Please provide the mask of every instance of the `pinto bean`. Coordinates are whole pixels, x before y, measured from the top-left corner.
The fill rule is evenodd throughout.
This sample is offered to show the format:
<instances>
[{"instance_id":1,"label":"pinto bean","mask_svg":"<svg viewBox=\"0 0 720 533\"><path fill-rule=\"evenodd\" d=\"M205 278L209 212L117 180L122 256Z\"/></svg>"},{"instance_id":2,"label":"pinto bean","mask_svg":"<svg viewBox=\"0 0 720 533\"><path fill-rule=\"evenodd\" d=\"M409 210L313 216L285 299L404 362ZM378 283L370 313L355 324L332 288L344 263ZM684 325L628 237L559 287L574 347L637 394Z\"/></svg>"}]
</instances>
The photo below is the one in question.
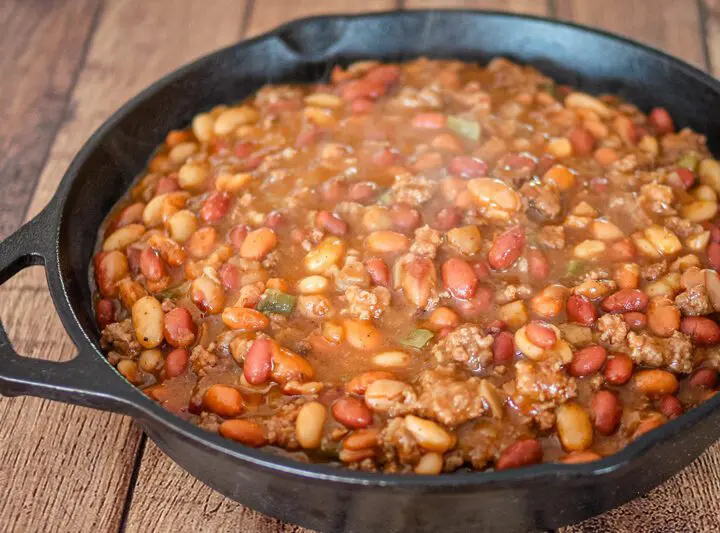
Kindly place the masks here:
<instances>
[{"instance_id":1,"label":"pinto bean","mask_svg":"<svg viewBox=\"0 0 720 533\"><path fill-rule=\"evenodd\" d=\"M534 320L528 323L525 327L525 334L527 338L531 343L540 348L547 349L555 345L558 339L557 335L554 329L543 322Z\"/></svg>"},{"instance_id":2,"label":"pinto bean","mask_svg":"<svg viewBox=\"0 0 720 533\"><path fill-rule=\"evenodd\" d=\"M593 439L593 431L591 422L588 414L582 406L573 402L568 402L559 406L556 411L556 426L559 438L563 447L566 451L583 451L591 446Z\"/></svg>"},{"instance_id":3,"label":"pinto bean","mask_svg":"<svg viewBox=\"0 0 720 533\"><path fill-rule=\"evenodd\" d=\"M675 130L673 119L666 109L661 107L657 107L652 109L649 115L649 121L657 133L662 134L671 133Z\"/></svg>"},{"instance_id":4,"label":"pinto bean","mask_svg":"<svg viewBox=\"0 0 720 533\"><path fill-rule=\"evenodd\" d=\"M630 311L643 311L648 304L649 297L643 292L637 289L621 289L603 300L601 306L606 312L615 313L622 313Z\"/></svg>"},{"instance_id":5,"label":"pinto bean","mask_svg":"<svg viewBox=\"0 0 720 533\"><path fill-rule=\"evenodd\" d=\"M226 307L222 313L222 320L225 325L231 329L235 330L250 331L258 331L267 327L270 322L269 318L262 313L254 309L243 307Z\"/></svg>"},{"instance_id":6,"label":"pinto bean","mask_svg":"<svg viewBox=\"0 0 720 533\"><path fill-rule=\"evenodd\" d=\"M210 255L217 246L218 236L217 229L210 227L203 227L194 232L190 237L186 243L185 248L192 257L196 259L202 259Z\"/></svg>"},{"instance_id":7,"label":"pinto bean","mask_svg":"<svg viewBox=\"0 0 720 533\"><path fill-rule=\"evenodd\" d=\"M141 251L140 262L140 268L143 275L148 280L153 281L157 281L168 275L164 264L158 254L153 249L148 246Z\"/></svg>"},{"instance_id":8,"label":"pinto bean","mask_svg":"<svg viewBox=\"0 0 720 533\"><path fill-rule=\"evenodd\" d=\"M248 233L240 248L240 254L242 258L251 259L262 260L276 247L278 242L276 234L272 229L266 228L260 228Z\"/></svg>"},{"instance_id":9,"label":"pinto bean","mask_svg":"<svg viewBox=\"0 0 720 533\"><path fill-rule=\"evenodd\" d=\"M560 460L561 463L566 464L583 464L603 459L602 456L597 453L590 451L583 451L581 452L573 452L567 455Z\"/></svg>"},{"instance_id":10,"label":"pinto bean","mask_svg":"<svg viewBox=\"0 0 720 533\"><path fill-rule=\"evenodd\" d=\"M652 397L656 397L673 394L677 391L679 385L676 376L670 372L658 369L639 370L634 376L634 382L637 389L648 396Z\"/></svg>"},{"instance_id":11,"label":"pinto bean","mask_svg":"<svg viewBox=\"0 0 720 533\"><path fill-rule=\"evenodd\" d=\"M694 316L683 318L680 327L681 332L691 337L692 341L697 344L709 346L718 344L720 341L720 326L714 321L705 317Z\"/></svg>"},{"instance_id":12,"label":"pinto bean","mask_svg":"<svg viewBox=\"0 0 720 533\"><path fill-rule=\"evenodd\" d=\"M263 447L266 443L266 439L264 429L258 424L250 420L240 419L225 420L219 427L219 433L224 437L241 443L251 447Z\"/></svg>"},{"instance_id":13,"label":"pinto bean","mask_svg":"<svg viewBox=\"0 0 720 533\"><path fill-rule=\"evenodd\" d=\"M243 398L240 392L233 387L222 384L214 384L208 388L203 397L203 405L207 410L224 418L231 418L237 416L243 412L245 407Z\"/></svg>"},{"instance_id":14,"label":"pinto bean","mask_svg":"<svg viewBox=\"0 0 720 533\"><path fill-rule=\"evenodd\" d=\"M702 387L712 389L714 389L718 383L718 371L711 368L700 368L693 373L689 380L689 384L694 387Z\"/></svg>"},{"instance_id":15,"label":"pinto bean","mask_svg":"<svg viewBox=\"0 0 720 533\"><path fill-rule=\"evenodd\" d=\"M370 233L366 239L366 245L369 250L374 253L396 253L406 251L409 246L409 241L407 237L400 233L389 231L375 231Z\"/></svg>"},{"instance_id":16,"label":"pinto bean","mask_svg":"<svg viewBox=\"0 0 720 533\"><path fill-rule=\"evenodd\" d=\"M504 270L513 265L523 252L525 241L525 234L523 228L519 227L515 227L506 231L495 238L488 254L488 262L493 269L498 270Z\"/></svg>"},{"instance_id":17,"label":"pinto bean","mask_svg":"<svg viewBox=\"0 0 720 533\"><path fill-rule=\"evenodd\" d=\"M709 265L712 269L716 270L720 270L720 243L716 242L711 242L708 246L706 250Z\"/></svg>"},{"instance_id":18,"label":"pinto bean","mask_svg":"<svg viewBox=\"0 0 720 533\"><path fill-rule=\"evenodd\" d=\"M356 182L349 186L347 193L349 200L360 203L365 203L371 200L375 195L377 191L377 187L375 183L371 182Z\"/></svg>"},{"instance_id":19,"label":"pinto bean","mask_svg":"<svg viewBox=\"0 0 720 533\"><path fill-rule=\"evenodd\" d=\"M272 341L265 337L260 337L254 341L245 358L243 369L244 378L252 385L262 385L269 380L272 372Z\"/></svg>"},{"instance_id":20,"label":"pinto bean","mask_svg":"<svg viewBox=\"0 0 720 533\"><path fill-rule=\"evenodd\" d=\"M335 236L344 236L348 231L349 227L347 223L341 218L339 216L328 211L319 211L316 217L316 224L321 228Z\"/></svg>"},{"instance_id":21,"label":"pinto bean","mask_svg":"<svg viewBox=\"0 0 720 533\"><path fill-rule=\"evenodd\" d=\"M112 300L105 298L97 301L95 308L95 313L96 321L100 330L103 330L107 326L115 321L115 312Z\"/></svg>"},{"instance_id":22,"label":"pinto bean","mask_svg":"<svg viewBox=\"0 0 720 533\"><path fill-rule=\"evenodd\" d=\"M458 226L462 220L460 215L453 207L450 207L441 209L436 215L435 220L435 227L440 230L447 231Z\"/></svg>"},{"instance_id":23,"label":"pinto bean","mask_svg":"<svg viewBox=\"0 0 720 533\"><path fill-rule=\"evenodd\" d=\"M617 396L612 392L605 390L600 390L593 395L590 404L590 409L592 413L596 430L606 436L614 433L619 425L622 414L622 406Z\"/></svg>"},{"instance_id":24,"label":"pinto bean","mask_svg":"<svg viewBox=\"0 0 720 533\"><path fill-rule=\"evenodd\" d=\"M461 156L457 156L452 159L448 167L448 172L451 174L461 176L467 178L486 176L488 171L488 165L480 159L465 155Z\"/></svg>"},{"instance_id":25,"label":"pinto bean","mask_svg":"<svg viewBox=\"0 0 720 533\"><path fill-rule=\"evenodd\" d=\"M586 297L575 294L569 297L566 304L566 310L569 320L584 326L592 326L597 319L597 311L593 303L588 299Z\"/></svg>"},{"instance_id":26,"label":"pinto bean","mask_svg":"<svg viewBox=\"0 0 720 533\"><path fill-rule=\"evenodd\" d=\"M175 347L186 347L193 344L197 333L197 327L189 311L183 307L177 307L165 314L163 332L165 340L171 345Z\"/></svg>"},{"instance_id":27,"label":"pinto bean","mask_svg":"<svg viewBox=\"0 0 720 533\"><path fill-rule=\"evenodd\" d=\"M199 214L202 220L207 223L214 223L219 221L227 214L232 202L232 197L226 192L221 192L214 192L206 199L201 208Z\"/></svg>"},{"instance_id":28,"label":"pinto bean","mask_svg":"<svg viewBox=\"0 0 720 533\"><path fill-rule=\"evenodd\" d=\"M335 419L345 426L352 429L361 429L371 425L373 416L371 410L361 401L356 398L350 396L346 396L336 401L332 407L332 412Z\"/></svg>"},{"instance_id":29,"label":"pinto bean","mask_svg":"<svg viewBox=\"0 0 720 533\"><path fill-rule=\"evenodd\" d=\"M621 385L627 382L632 377L633 367L634 365L632 360L629 356L622 354L616 354L606 364L604 372L605 380L612 385Z\"/></svg>"},{"instance_id":30,"label":"pinto bean","mask_svg":"<svg viewBox=\"0 0 720 533\"><path fill-rule=\"evenodd\" d=\"M369 322L357 320L345 320L343 324L345 332L345 336L347 341L353 348L364 351L371 351L380 348L383 342L383 334Z\"/></svg>"},{"instance_id":31,"label":"pinto bean","mask_svg":"<svg viewBox=\"0 0 720 533\"><path fill-rule=\"evenodd\" d=\"M647 318L645 314L638 312L630 312L622 314L626 323L631 329L636 331L644 328L647 324Z\"/></svg>"},{"instance_id":32,"label":"pinto bean","mask_svg":"<svg viewBox=\"0 0 720 533\"><path fill-rule=\"evenodd\" d=\"M176 377L182 375L185 371L187 367L189 359L189 354L187 350L183 348L176 348L167 354L165 358L164 365L165 376L168 378Z\"/></svg>"},{"instance_id":33,"label":"pinto bean","mask_svg":"<svg viewBox=\"0 0 720 533\"><path fill-rule=\"evenodd\" d=\"M681 415L684 411L683 407L681 403L676 397L671 395L667 395L662 397L658 403L658 408L668 419L672 419L676 418Z\"/></svg>"},{"instance_id":34,"label":"pinto bean","mask_svg":"<svg viewBox=\"0 0 720 533\"><path fill-rule=\"evenodd\" d=\"M235 225L229 234L229 240L232 245L236 250L240 250L245 239L249 233L250 229L247 225Z\"/></svg>"},{"instance_id":35,"label":"pinto bean","mask_svg":"<svg viewBox=\"0 0 720 533\"><path fill-rule=\"evenodd\" d=\"M219 269L218 273L224 289L229 292L234 291L240 288L242 279L242 272L239 267L230 263L226 263Z\"/></svg>"},{"instance_id":36,"label":"pinto bean","mask_svg":"<svg viewBox=\"0 0 720 533\"><path fill-rule=\"evenodd\" d=\"M599 371L607 358L607 351L601 346L589 346L574 353L573 358L568 368L568 373L573 376L578 377L585 377L593 374Z\"/></svg>"},{"instance_id":37,"label":"pinto bean","mask_svg":"<svg viewBox=\"0 0 720 533\"><path fill-rule=\"evenodd\" d=\"M395 376L392 373L384 371L370 371L359 375L347 382L344 389L349 393L361 395L365 394L367 387L373 382L380 379L387 380L393 380Z\"/></svg>"},{"instance_id":38,"label":"pinto bean","mask_svg":"<svg viewBox=\"0 0 720 533\"><path fill-rule=\"evenodd\" d=\"M162 342L163 338L164 316L160 302L155 298L151 296L144 296L136 301L132 307L132 321L136 337L139 343L145 348L155 348Z\"/></svg>"},{"instance_id":39,"label":"pinto bean","mask_svg":"<svg viewBox=\"0 0 720 533\"><path fill-rule=\"evenodd\" d=\"M393 204L390 211L390 216L392 221L392 225L398 230L408 232L413 231L422 225L422 218L420 212L406 204Z\"/></svg>"},{"instance_id":40,"label":"pinto bean","mask_svg":"<svg viewBox=\"0 0 720 533\"><path fill-rule=\"evenodd\" d=\"M411 123L413 127L427 129L433 129L444 128L447 123L447 118L444 114L436 112L425 112L416 114Z\"/></svg>"},{"instance_id":41,"label":"pinto bean","mask_svg":"<svg viewBox=\"0 0 720 533\"><path fill-rule=\"evenodd\" d=\"M503 450L495 463L495 470L502 470L521 467L539 463L542 461L542 448L538 440L530 438L525 438L517 441Z\"/></svg>"},{"instance_id":42,"label":"pinto bean","mask_svg":"<svg viewBox=\"0 0 720 533\"><path fill-rule=\"evenodd\" d=\"M192 300L199 309L210 314L218 314L222 312L225 300L224 292L221 285L207 276L201 276L192 282L190 293Z\"/></svg>"},{"instance_id":43,"label":"pinto bean","mask_svg":"<svg viewBox=\"0 0 720 533\"><path fill-rule=\"evenodd\" d=\"M365 264L367 270L371 280L377 285L388 287L390 284L390 274L389 269L384 261L380 258L375 257L367 260Z\"/></svg>"},{"instance_id":44,"label":"pinto bean","mask_svg":"<svg viewBox=\"0 0 720 533\"><path fill-rule=\"evenodd\" d=\"M448 289L453 296L460 299L468 299L472 297L476 290L478 281L474 270L467 261L459 258L450 258L442 265L441 274L444 286Z\"/></svg>"}]
</instances>

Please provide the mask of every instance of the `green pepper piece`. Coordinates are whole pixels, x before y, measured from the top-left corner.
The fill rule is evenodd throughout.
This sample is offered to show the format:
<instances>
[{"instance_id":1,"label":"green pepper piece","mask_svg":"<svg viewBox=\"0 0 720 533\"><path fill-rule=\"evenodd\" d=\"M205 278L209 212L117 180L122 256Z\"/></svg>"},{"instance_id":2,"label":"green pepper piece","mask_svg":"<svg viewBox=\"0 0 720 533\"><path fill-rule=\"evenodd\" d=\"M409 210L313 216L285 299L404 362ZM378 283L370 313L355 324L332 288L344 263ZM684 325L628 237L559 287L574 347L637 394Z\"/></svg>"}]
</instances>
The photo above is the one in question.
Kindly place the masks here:
<instances>
[{"instance_id":1,"label":"green pepper piece","mask_svg":"<svg viewBox=\"0 0 720 533\"><path fill-rule=\"evenodd\" d=\"M257 310L265 314L277 314L290 315L295 308L297 297L292 295L284 293L276 289L268 289L264 292L260 301L257 306Z\"/></svg>"},{"instance_id":2,"label":"green pepper piece","mask_svg":"<svg viewBox=\"0 0 720 533\"><path fill-rule=\"evenodd\" d=\"M690 152L685 154L678 160L677 165L680 167L685 168L694 172L697 167L699 162L699 158L697 154L693 152Z\"/></svg>"},{"instance_id":3,"label":"green pepper piece","mask_svg":"<svg viewBox=\"0 0 720 533\"><path fill-rule=\"evenodd\" d=\"M426 329L419 328L414 330L408 334L405 338L400 341L401 344L405 346L412 347L417 349L421 349L434 337L434 333Z\"/></svg>"},{"instance_id":4,"label":"green pepper piece","mask_svg":"<svg viewBox=\"0 0 720 533\"><path fill-rule=\"evenodd\" d=\"M567 262L567 275L579 275L583 273L585 269L585 263L582 261L572 259Z\"/></svg>"},{"instance_id":5,"label":"green pepper piece","mask_svg":"<svg viewBox=\"0 0 720 533\"><path fill-rule=\"evenodd\" d=\"M158 293L158 298L162 300L165 299L176 299L186 295L190 289L191 284L190 280L185 282L181 284L167 289Z\"/></svg>"},{"instance_id":6,"label":"green pepper piece","mask_svg":"<svg viewBox=\"0 0 720 533\"><path fill-rule=\"evenodd\" d=\"M477 141L480 137L480 124L476 121L470 120L455 116L448 116L447 123L448 128L465 137Z\"/></svg>"}]
</instances>

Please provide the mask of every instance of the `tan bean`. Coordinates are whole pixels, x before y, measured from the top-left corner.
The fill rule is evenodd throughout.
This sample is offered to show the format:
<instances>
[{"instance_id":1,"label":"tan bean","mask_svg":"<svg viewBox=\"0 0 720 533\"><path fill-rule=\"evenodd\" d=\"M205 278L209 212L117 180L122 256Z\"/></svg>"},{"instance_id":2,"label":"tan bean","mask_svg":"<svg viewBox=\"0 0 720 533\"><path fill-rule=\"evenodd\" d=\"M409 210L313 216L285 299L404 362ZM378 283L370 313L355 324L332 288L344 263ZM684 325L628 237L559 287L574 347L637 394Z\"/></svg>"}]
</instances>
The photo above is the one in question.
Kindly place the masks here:
<instances>
[{"instance_id":1,"label":"tan bean","mask_svg":"<svg viewBox=\"0 0 720 533\"><path fill-rule=\"evenodd\" d=\"M398 380L390 379L375 379L367 385L365 393L365 401L368 407L377 412L383 413L387 412L397 404L402 402L407 398L413 396L413 391L410 385Z\"/></svg>"},{"instance_id":2,"label":"tan bean","mask_svg":"<svg viewBox=\"0 0 720 533\"><path fill-rule=\"evenodd\" d=\"M479 251L482 243L482 237L477 225L469 225L450 229L447 233L447 242L454 247L464 255L473 255Z\"/></svg>"},{"instance_id":3,"label":"tan bean","mask_svg":"<svg viewBox=\"0 0 720 533\"><path fill-rule=\"evenodd\" d=\"M262 313L254 309L242 307L226 307L222 313L222 320L225 325L234 330L251 331L258 331L266 328L270 322L269 318Z\"/></svg>"},{"instance_id":4,"label":"tan bean","mask_svg":"<svg viewBox=\"0 0 720 533\"><path fill-rule=\"evenodd\" d=\"M313 273L322 274L335 265L339 263L345 254L346 245L344 240L334 236L328 236L319 243L317 247L312 250L305 256L304 263L307 270Z\"/></svg>"},{"instance_id":5,"label":"tan bean","mask_svg":"<svg viewBox=\"0 0 720 533\"><path fill-rule=\"evenodd\" d=\"M374 205L372 206L368 206L365 210L362 219L362 223L365 229L372 232L377 231L390 230L392 227L392 217L388 208L381 206Z\"/></svg>"},{"instance_id":6,"label":"tan bean","mask_svg":"<svg viewBox=\"0 0 720 533\"><path fill-rule=\"evenodd\" d=\"M161 366L163 362L163 357L162 352L158 349L151 349L142 351L138 360L139 367L146 372L152 373L158 370Z\"/></svg>"},{"instance_id":7,"label":"tan bean","mask_svg":"<svg viewBox=\"0 0 720 533\"><path fill-rule=\"evenodd\" d=\"M115 250L103 254L96 266L95 277L98 289L103 296L110 298L116 297L118 293L117 282L129 275L129 267L127 258L122 252Z\"/></svg>"},{"instance_id":8,"label":"tan bean","mask_svg":"<svg viewBox=\"0 0 720 533\"><path fill-rule=\"evenodd\" d=\"M345 385L345 390L350 393L361 395L364 395L368 386L373 382L382 379L391 380L395 377L392 373L383 371L370 371L359 375L349 381Z\"/></svg>"},{"instance_id":9,"label":"tan bean","mask_svg":"<svg viewBox=\"0 0 720 533\"><path fill-rule=\"evenodd\" d=\"M192 257L196 259L202 259L207 257L214 251L217 246L218 240L218 234L216 229L211 227L202 227L193 233L185 244L185 248Z\"/></svg>"},{"instance_id":10,"label":"tan bean","mask_svg":"<svg viewBox=\"0 0 720 533\"><path fill-rule=\"evenodd\" d=\"M375 355L372 360L373 364L377 366L386 368L401 367L405 367L409 365L411 359L409 354L401 351L387 351Z\"/></svg>"},{"instance_id":11,"label":"tan bean","mask_svg":"<svg viewBox=\"0 0 720 533\"><path fill-rule=\"evenodd\" d=\"M655 397L674 394L678 388L678 381L674 374L664 370L656 369L650 369L646 370L641 370L636 373L634 377L634 382L637 389L648 396Z\"/></svg>"},{"instance_id":12,"label":"tan bean","mask_svg":"<svg viewBox=\"0 0 720 533\"><path fill-rule=\"evenodd\" d=\"M467 184L468 190L476 204L484 210L487 217L500 220L508 220L523 207L519 194L502 181L490 178L476 178L471 180Z\"/></svg>"},{"instance_id":13,"label":"tan bean","mask_svg":"<svg viewBox=\"0 0 720 533\"><path fill-rule=\"evenodd\" d=\"M299 444L306 449L313 449L320 446L327 416L327 412L324 406L320 402L312 401L303 405L298 413L295 428L295 433Z\"/></svg>"},{"instance_id":14,"label":"tan bean","mask_svg":"<svg viewBox=\"0 0 720 533\"><path fill-rule=\"evenodd\" d=\"M383 340L383 334L369 322L357 320L348 320L343 321L346 340L353 348L364 351L373 351L378 349L382 346Z\"/></svg>"},{"instance_id":15,"label":"tan bean","mask_svg":"<svg viewBox=\"0 0 720 533\"><path fill-rule=\"evenodd\" d=\"M498 310L498 318L507 324L508 328L515 329L519 328L529 320L527 309L524 301L520 300L517 300L501 306Z\"/></svg>"},{"instance_id":16,"label":"tan bean","mask_svg":"<svg viewBox=\"0 0 720 533\"><path fill-rule=\"evenodd\" d=\"M134 384L142 383L142 379L138 371L138 365L135 361L127 359L121 359L117 364L117 368L120 373L124 377L130 382Z\"/></svg>"},{"instance_id":17,"label":"tan bean","mask_svg":"<svg viewBox=\"0 0 720 533\"><path fill-rule=\"evenodd\" d=\"M272 357L272 380L282 384L291 381L300 381L312 379L314 376L314 370L310 362L302 356L273 344Z\"/></svg>"},{"instance_id":18,"label":"tan bean","mask_svg":"<svg viewBox=\"0 0 720 533\"><path fill-rule=\"evenodd\" d=\"M129 224L118 229L109 235L105 240L103 244L103 251L123 250L140 239L145 232L145 227L141 224Z\"/></svg>"},{"instance_id":19,"label":"tan bean","mask_svg":"<svg viewBox=\"0 0 720 533\"><path fill-rule=\"evenodd\" d=\"M530 304L532 311L539 316L547 319L556 317L562 312L565 306L565 299L568 289L561 285L550 285L543 290L531 299Z\"/></svg>"},{"instance_id":20,"label":"tan bean","mask_svg":"<svg viewBox=\"0 0 720 533\"><path fill-rule=\"evenodd\" d=\"M136 301L132 308L132 320L136 338L143 347L148 349L157 347L163 340L164 314L160 302L155 298L151 296L145 296Z\"/></svg>"},{"instance_id":21,"label":"tan bean","mask_svg":"<svg viewBox=\"0 0 720 533\"><path fill-rule=\"evenodd\" d=\"M212 140L213 136L214 123L214 119L209 113L200 113L193 118L191 126L193 133L198 140L204 143L207 143Z\"/></svg>"},{"instance_id":22,"label":"tan bean","mask_svg":"<svg viewBox=\"0 0 720 533\"><path fill-rule=\"evenodd\" d=\"M241 126L248 124L252 124L258 121L260 117L260 113L252 107L243 105L243 106L228 109L219 114L216 118L213 129L216 135L227 135L231 133Z\"/></svg>"},{"instance_id":23,"label":"tan bean","mask_svg":"<svg viewBox=\"0 0 720 533\"><path fill-rule=\"evenodd\" d=\"M255 422L243 419L233 419L224 421L219 428L219 433L224 437L241 443L251 447L263 447L267 442L265 436L264 429Z\"/></svg>"},{"instance_id":24,"label":"tan bean","mask_svg":"<svg viewBox=\"0 0 720 533\"><path fill-rule=\"evenodd\" d=\"M225 299L224 291L221 284L207 276L203 275L192 282L190 293L192 301L197 305L199 309L210 314L220 314L223 310Z\"/></svg>"},{"instance_id":25,"label":"tan bean","mask_svg":"<svg viewBox=\"0 0 720 533\"><path fill-rule=\"evenodd\" d=\"M454 447L456 441L455 437L441 426L435 422L412 415L407 415L404 420L406 429L410 432L417 441L419 445L427 450L435 452L442 453Z\"/></svg>"},{"instance_id":26,"label":"tan bean","mask_svg":"<svg viewBox=\"0 0 720 533\"><path fill-rule=\"evenodd\" d=\"M256 259L261 260L271 251L277 246L277 237L274 231L268 228L260 228L248 233L241 246L240 251L241 257L248 259Z\"/></svg>"},{"instance_id":27,"label":"tan bean","mask_svg":"<svg viewBox=\"0 0 720 533\"><path fill-rule=\"evenodd\" d=\"M205 163L186 163L178 170L178 182L181 188L192 191L199 191L204 187L209 175L209 169Z\"/></svg>"},{"instance_id":28,"label":"tan bean","mask_svg":"<svg viewBox=\"0 0 720 533\"><path fill-rule=\"evenodd\" d=\"M366 239L365 244L369 251L376 253L396 253L406 251L409 246L409 239L403 234L390 231L373 231Z\"/></svg>"},{"instance_id":29,"label":"tan bean","mask_svg":"<svg viewBox=\"0 0 720 533\"><path fill-rule=\"evenodd\" d=\"M583 451L591 446L593 439L593 431L591 422L589 416L583 407L576 403L572 402L568 402L559 406L556 411L556 422L557 432L564 449L569 452L576 451Z\"/></svg>"},{"instance_id":30,"label":"tan bean","mask_svg":"<svg viewBox=\"0 0 720 533\"><path fill-rule=\"evenodd\" d=\"M197 220L194 214L188 210L182 210L175 213L168 219L167 224L170 237L175 241L179 243L185 243L193 234L197 228Z\"/></svg>"},{"instance_id":31,"label":"tan bean","mask_svg":"<svg viewBox=\"0 0 720 533\"><path fill-rule=\"evenodd\" d=\"M443 455L435 452L428 452L423 455L415 466L414 469L414 473L422 475L436 475L441 473L443 469Z\"/></svg>"},{"instance_id":32,"label":"tan bean","mask_svg":"<svg viewBox=\"0 0 720 533\"><path fill-rule=\"evenodd\" d=\"M460 318L457 313L448 307L441 306L434 309L429 318L427 318L432 330L439 330L445 328L455 328L460 322Z\"/></svg>"},{"instance_id":33,"label":"tan bean","mask_svg":"<svg viewBox=\"0 0 720 533\"><path fill-rule=\"evenodd\" d=\"M669 337L676 331L680 330L681 318L681 312L673 303L669 298L663 297L653 299L649 302L647 310L647 325L651 332L660 337Z\"/></svg>"}]
</instances>

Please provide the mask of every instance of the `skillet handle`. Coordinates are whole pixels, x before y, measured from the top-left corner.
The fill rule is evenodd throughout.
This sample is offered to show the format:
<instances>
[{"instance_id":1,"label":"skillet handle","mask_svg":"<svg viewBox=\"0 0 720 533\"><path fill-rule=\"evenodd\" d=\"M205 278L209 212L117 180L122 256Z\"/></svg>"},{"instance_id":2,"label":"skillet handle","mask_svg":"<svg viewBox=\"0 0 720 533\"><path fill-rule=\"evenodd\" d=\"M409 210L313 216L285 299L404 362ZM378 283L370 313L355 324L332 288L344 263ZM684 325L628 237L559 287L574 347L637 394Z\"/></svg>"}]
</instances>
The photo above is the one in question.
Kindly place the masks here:
<instances>
[{"instance_id":1,"label":"skillet handle","mask_svg":"<svg viewBox=\"0 0 720 533\"><path fill-rule=\"evenodd\" d=\"M58 362L36 359L22 356L15 351L3 325L0 320L0 394L7 396L28 395L123 413L132 413L135 409L126 398L129 386L109 364L100 358L89 345L80 347L75 358L66 362ZM59 277L52 265L55 231L57 226L52 202L40 214L0 243L0 285L25 268L35 265L45 266L48 283L52 286L60 282Z\"/></svg>"}]
</instances>

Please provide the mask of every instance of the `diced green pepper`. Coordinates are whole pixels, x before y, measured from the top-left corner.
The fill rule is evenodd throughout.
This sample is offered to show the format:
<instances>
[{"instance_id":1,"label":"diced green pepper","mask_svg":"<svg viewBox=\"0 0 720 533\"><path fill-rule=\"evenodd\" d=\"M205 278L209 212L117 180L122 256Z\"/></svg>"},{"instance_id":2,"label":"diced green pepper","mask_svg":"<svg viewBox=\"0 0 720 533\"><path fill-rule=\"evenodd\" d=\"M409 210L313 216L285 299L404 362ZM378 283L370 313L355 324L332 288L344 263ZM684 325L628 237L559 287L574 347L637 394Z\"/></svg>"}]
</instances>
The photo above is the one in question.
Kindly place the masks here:
<instances>
[{"instance_id":1,"label":"diced green pepper","mask_svg":"<svg viewBox=\"0 0 720 533\"><path fill-rule=\"evenodd\" d=\"M455 116L449 116L447 120L447 126L458 134L475 141L479 140L480 136L480 124L476 121L470 120Z\"/></svg>"},{"instance_id":2,"label":"diced green pepper","mask_svg":"<svg viewBox=\"0 0 720 533\"><path fill-rule=\"evenodd\" d=\"M567 275L579 275L583 273L585 269L585 263L578 260L572 259L567 262Z\"/></svg>"},{"instance_id":3,"label":"diced green pepper","mask_svg":"<svg viewBox=\"0 0 720 533\"><path fill-rule=\"evenodd\" d=\"M421 349L434 337L434 333L426 329L416 329L411 332L403 339L400 342L402 345L415 348L417 349Z\"/></svg>"},{"instance_id":4,"label":"diced green pepper","mask_svg":"<svg viewBox=\"0 0 720 533\"><path fill-rule=\"evenodd\" d=\"M189 280L181 284L167 289L158 293L157 297L161 300L166 299L177 299L182 297L186 295L190 289L191 283Z\"/></svg>"},{"instance_id":5,"label":"diced green pepper","mask_svg":"<svg viewBox=\"0 0 720 533\"><path fill-rule=\"evenodd\" d=\"M540 91L545 92L553 96L554 98L556 95L556 87L555 83L551 82L546 82L539 85L538 88Z\"/></svg>"},{"instance_id":6,"label":"diced green pepper","mask_svg":"<svg viewBox=\"0 0 720 533\"><path fill-rule=\"evenodd\" d=\"M685 168L694 172L697 167L699 162L699 158L697 154L693 152L690 152L685 154L678 160L677 165L680 167Z\"/></svg>"},{"instance_id":7,"label":"diced green pepper","mask_svg":"<svg viewBox=\"0 0 720 533\"><path fill-rule=\"evenodd\" d=\"M260 301L257 306L257 310L266 314L277 314L290 315L295 308L297 297L292 295L284 293L276 289L268 289L264 292Z\"/></svg>"},{"instance_id":8,"label":"diced green pepper","mask_svg":"<svg viewBox=\"0 0 720 533\"><path fill-rule=\"evenodd\" d=\"M392 202L392 192L389 190L384 193L378 198L378 203L382 205L390 205Z\"/></svg>"}]
</instances>

